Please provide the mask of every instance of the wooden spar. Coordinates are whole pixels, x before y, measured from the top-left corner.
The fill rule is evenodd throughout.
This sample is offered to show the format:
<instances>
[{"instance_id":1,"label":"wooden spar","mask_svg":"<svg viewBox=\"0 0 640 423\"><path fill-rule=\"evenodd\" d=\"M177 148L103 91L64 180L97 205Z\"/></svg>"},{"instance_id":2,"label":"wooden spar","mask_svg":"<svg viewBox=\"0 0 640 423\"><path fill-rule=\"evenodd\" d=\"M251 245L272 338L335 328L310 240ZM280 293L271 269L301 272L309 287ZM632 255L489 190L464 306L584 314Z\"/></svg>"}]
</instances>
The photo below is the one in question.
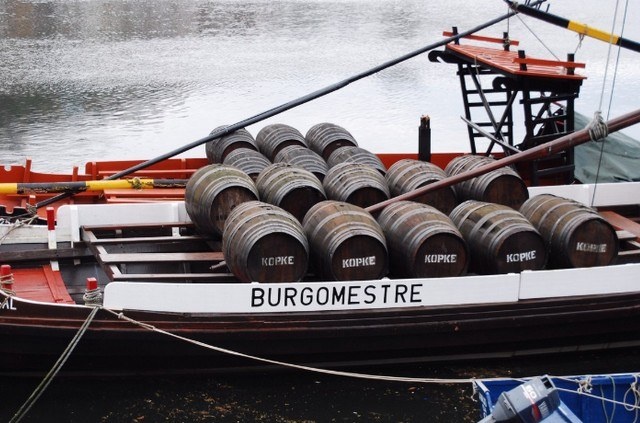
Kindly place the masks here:
<instances>
[{"instance_id":1,"label":"wooden spar","mask_svg":"<svg viewBox=\"0 0 640 423\"><path fill-rule=\"evenodd\" d=\"M185 187L188 179L149 179L133 178L131 179L107 180L97 180L65 182L25 183L0 183L0 194L12 194L23 195L28 194L56 193L95 191L102 191L108 189L141 189L164 188L176 188Z\"/></svg>"},{"instance_id":2,"label":"wooden spar","mask_svg":"<svg viewBox=\"0 0 640 423\"><path fill-rule=\"evenodd\" d=\"M119 172L106 178L110 180L118 179L194 148L214 139L222 137L237 130L264 120L288 110L341 89L354 82L374 74L424 53L447 44L458 39L472 34L504 20L516 14L515 10L486 22L471 29L452 36L381 64L344 80L308 94L304 96L271 109L213 132L208 136L185 145L177 149L141 163ZM73 195L73 192L64 192L54 197L39 202L33 206L37 209ZM538 0L534 4L542 2Z\"/></svg>"},{"instance_id":3,"label":"wooden spar","mask_svg":"<svg viewBox=\"0 0 640 423\"><path fill-rule=\"evenodd\" d=\"M558 153L572 147L588 142L590 139L589 130L586 128L513 155L507 156L492 163L432 183L412 191L373 205L366 208L367 212L374 213L379 212L387 206L398 201L409 200L426 193L450 186L473 178L497 169L523 161L544 158ZM607 123L609 133L615 132L640 122L640 109L610 120Z\"/></svg>"},{"instance_id":4,"label":"wooden spar","mask_svg":"<svg viewBox=\"0 0 640 423\"><path fill-rule=\"evenodd\" d=\"M585 24L567 19L547 12L509 0L505 0L513 10L541 20L554 25L565 28L578 33L584 35L634 51L640 52L640 43L622 37L596 28L591 27Z\"/></svg>"}]
</instances>

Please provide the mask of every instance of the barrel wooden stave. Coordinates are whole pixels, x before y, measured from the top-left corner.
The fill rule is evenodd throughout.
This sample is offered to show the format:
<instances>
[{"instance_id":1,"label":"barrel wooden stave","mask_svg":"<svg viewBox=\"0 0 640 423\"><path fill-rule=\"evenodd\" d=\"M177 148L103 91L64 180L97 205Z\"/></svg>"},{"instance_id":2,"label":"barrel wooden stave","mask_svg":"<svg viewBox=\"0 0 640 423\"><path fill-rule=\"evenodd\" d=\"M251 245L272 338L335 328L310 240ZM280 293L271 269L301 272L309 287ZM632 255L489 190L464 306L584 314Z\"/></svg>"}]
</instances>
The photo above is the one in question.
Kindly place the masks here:
<instances>
[{"instance_id":1,"label":"barrel wooden stave","mask_svg":"<svg viewBox=\"0 0 640 423\"><path fill-rule=\"evenodd\" d=\"M304 169L312 173L322 182L324 179L328 171L328 166L324 159L320 155L308 148L297 145L293 145L282 148L274 158L274 163L284 163Z\"/></svg>"},{"instance_id":2,"label":"barrel wooden stave","mask_svg":"<svg viewBox=\"0 0 640 423\"><path fill-rule=\"evenodd\" d=\"M529 198L528 190L525 183L515 171L509 167L503 167L463 182L453 185L458 200L462 201L470 199L480 201L506 205L516 210ZM454 158L446 167L445 172L450 176L454 176L496 161L487 156L465 155Z\"/></svg>"},{"instance_id":3,"label":"barrel wooden stave","mask_svg":"<svg viewBox=\"0 0 640 423\"><path fill-rule=\"evenodd\" d=\"M275 163L266 167L260 174L256 180L256 183L261 199L266 202L280 207L292 214L298 221L302 221L305 215L310 208L318 202L326 200L326 195L322 183L312 173L300 168L283 163Z\"/></svg>"},{"instance_id":4,"label":"barrel wooden stave","mask_svg":"<svg viewBox=\"0 0 640 423\"><path fill-rule=\"evenodd\" d=\"M611 264L618 252L618 243L615 229L593 209L575 201L549 194L542 194L531 198L524 203L520 210L540 232L548 246L550 253L549 267L560 268L603 266Z\"/></svg>"},{"instance_id":5,"label":"barrel wooden stave","mask_svg":"<svg viewBox=\"0 0 640 423\"><path fill-rule=\"evenodd\" d=\"M236 149L241 148L246 148L257 151L258 149L256 142L252 135L244 128L241 128L233 132L222 137L208 141L205 145L205 150L209 163L214 164L219 163L223 163L226 156ZM227 127L227 125L216 127L211 133L211 134Z\"/></svg>"},{"instance_id":6,"label":"barrel wooden stave","mask_svg":"<svg viewBox=\"0 0 640 423\"><path fill-rule=\"evenodd\" d=\"M199 169L190 178L185 189L185 207L189 216L199 231L211 236L222 236L225 222L230 212L238 205L248 201L257 200L259 196L257 189L251 178L243 172L235 167L219 164L212 164Z\"/></svg>"},{"instance_id":7,"label":"barrel wooden stave","mask_svg":"<svg viewBox=\"0 0 640 423\"><path fill-rule=\"evenodd\" d=\"M468 265L468 252L466 243L460 232L448 216L433 207L412 201L400 201L386 207L380 214L377 219L384 232L389 251L391 271L393 275L401 277L449 277L460 276L466 272Z\"/></svg>"},{"instance_id":8,"label":"barrel wooden stave","mask_svg":"<svg viewBox=\"0 0 640 423\"><path fill-rule=\"evenodd\" d=\"M344 128L336 124L326 122L313 125L306 133L305 138L310 148L324 158L327 161L331 154L338 148L346 146L358 146L357 142L353 136Z\"/></svg>"},{"instance_id":9,"label":"barrel wooden stave","mask_svg":"<svg viewBox=\"0 0 640 423\"><path fill-rule=\"evenodd\" d=\"M374 218L363 209L349 203L327 200L314 205L304 218L303 226L310 244L311 254L311 263L319 276L331 280L359 280L380 279L388 273L388 257L386 241L382 230Z\"/></svg>"},{"instance_id":10,"label":"barrel wooden stave","mask_svg":"<svg viewBox=\"0 0 640 423\"><path fill-rule=\"evenodd\" d=\"M297 145L307 147L307 142L302 134L295 128L285 124L275 123L276 124L267 125L259 131L256 137L256 141L259 151L272 161L274 161L275 156L285 147L293 145Z\"/></svg>"},{"instance_id":11,"label":"barrel wooden stave","mask_svg":"<svg viewBox=\"0 0 640 423\"><path fill-rule=\"evenodd\" d=\"M543 269L547 261L547 253L543 238L528 220L520 213L505 205L469 200L457 206L452 212L450 217L462 234L469 247L471 257L470 266L470 271L482 274L505 273L518 273L524 270L538 270Z\"/></svg>"},{"instance_id":12,"label":"barrel wooden stave","mask_svg":"<svg viewBox=\"0 0 640 423\"><path fill-rule=\"evenodd\" d=\"M307 271L309 255L309 245L301 225L293 216L280 208L260 201L252 201L241 204L231 212L226 222L222 242L223 253L228 267L241 282L261 282L265 283L284 282L294 282L303 279Z\"/></svg>"},{"instance_id":13,"label":"barrel wooden stave","mask_svg":"<svg viewBox=\"0 0 640 423\"><path fill-rule=\"evenodd\" d=\"M327 160L327 164L330 168L340 163L355 163L364 164L372 167L379 171L384 176L387 171L386 167L378 157L373 153L363 148L354 146L344 146L334 150Z\"/></svg>"},{"instance_id":14,"label":"barrel wooden stave","mask_svg":"<svg viewBox=\"0 0 640 423\"><path fill-rule=\"evenodd\" d=\"M328 198L333 200L347 202L365 208L372 205L389 199L390 195L386 181L382 175L375 169L367 165L352 163L340 163L330 169L323 182L323 185Z\"/></svg>"},{"instance_id":15,"label":"barrel wooden stave","mask_svg":"<svg viewBox=\"0 0 640 423\"><path fill-rule=\"evenodd\" d=\"M255 150L244 148L237 148L228 154L224 159L223 164L233 166L239 169L251 177L255 181L257 177L265 168L271 164L268 158L261 153Z\"/></svg>"},{"instance_id":16,"label":"barrel wooden stave","mask_svg":"<svg viewBox=\"0 0 640 423\"><path fill-rule=\"evenodd\" d=\"M402 159L393 164L389 169L385 177L390 190L390 194L394 197L406 193L410 192L418 188L443 179L447 177L446 173L437 166L431 163L418 160L408 159ZM434 191L423 194L412 199L413 201L429 205L434 207L447 215L455 208L458 203L456 197L453 187L446 187Z\"/></svg>"}]
</instances>

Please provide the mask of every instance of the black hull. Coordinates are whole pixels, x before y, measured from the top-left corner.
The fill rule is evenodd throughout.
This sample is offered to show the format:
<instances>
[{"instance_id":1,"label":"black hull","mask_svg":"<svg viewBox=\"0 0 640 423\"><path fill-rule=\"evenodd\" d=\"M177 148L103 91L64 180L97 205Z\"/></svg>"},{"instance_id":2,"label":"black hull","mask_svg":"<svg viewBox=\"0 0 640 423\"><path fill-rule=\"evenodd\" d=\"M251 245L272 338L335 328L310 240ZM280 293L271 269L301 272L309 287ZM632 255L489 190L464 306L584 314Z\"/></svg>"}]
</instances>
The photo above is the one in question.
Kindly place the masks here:
<instances>
[{"instance_id":1,"label":"black hull","mask_svg":"<svg viewBox=\"0 0 640 423\"><path fill-rule=\"evenodd\" d=\"M367 311L190 316L140 312L125 312L125 316L177 335L243 354L295 364L337 368L362 365L459 360L606 349L640 345L640 293L566 299L525 301L514 304L495 304ZM103 375L232 372L259 367L279 368L279 365L205 348L120 320L111 312L100 310L62 369L62 373ZM12 358L0 361L0 373L7 375L37 375L49 371L89 314L89 308L27 303L14 299L14 310L1 310L0 315L0 356Z\"/></svg>"}]
</instances>

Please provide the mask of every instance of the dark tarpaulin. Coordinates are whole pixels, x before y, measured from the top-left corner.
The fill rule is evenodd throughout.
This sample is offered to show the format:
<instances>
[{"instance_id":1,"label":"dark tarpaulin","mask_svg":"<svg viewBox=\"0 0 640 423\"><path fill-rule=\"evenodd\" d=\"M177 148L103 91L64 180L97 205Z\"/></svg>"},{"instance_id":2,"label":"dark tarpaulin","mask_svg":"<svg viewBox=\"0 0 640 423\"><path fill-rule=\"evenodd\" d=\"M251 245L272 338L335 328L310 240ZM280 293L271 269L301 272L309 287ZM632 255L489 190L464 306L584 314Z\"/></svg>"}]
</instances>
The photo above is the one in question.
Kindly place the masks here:
<instances>
[{"instance_id":1,"label":"dark tarpaulin","mask_svg":"<svg viewBox=\"0 0 640 423\"><path fill-rule=\"evenodd\" d=\"M591 141L575 147L575 170L574 175L576 179L583 183L595 183L629 181L640 181L640 141L620 132L608 135L603 142L597 142ZM584 128L591 120L586 116L575 112L575 126L576 130ZM602 158L599 171L598 167L602 150Z\"/></svg>"}]
</instances>

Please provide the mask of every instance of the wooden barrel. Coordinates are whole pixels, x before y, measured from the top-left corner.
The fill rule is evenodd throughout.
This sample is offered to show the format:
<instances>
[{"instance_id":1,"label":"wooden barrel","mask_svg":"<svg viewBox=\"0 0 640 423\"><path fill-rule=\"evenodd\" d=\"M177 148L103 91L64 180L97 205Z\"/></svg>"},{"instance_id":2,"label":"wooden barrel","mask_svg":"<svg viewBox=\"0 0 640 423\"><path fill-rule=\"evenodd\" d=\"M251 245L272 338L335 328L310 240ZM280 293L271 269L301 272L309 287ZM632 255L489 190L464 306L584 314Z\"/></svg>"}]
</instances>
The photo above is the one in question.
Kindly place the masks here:
<instances>
[{"instance_id":1,"label":"wooden barrel","mask_svg":"<svg viewBox=\"0 0 640 423\"><path fill-rule=\"evenodd\" d=\"M338 125L331 123L320 123L311 127L307 132L305 138L310 148L321 156L326 161L334 151L340 147L349 146L358 146L354 137L344 128Z\"/></svg>"},{"instance_id":2,"label":"wooden barrel","mask_svg":"<svg viewBox=\"0 0 640 423\"><path fill-rule=\"evenodd\" d=\"M380 214L377 219L384 232L388 245L390 261L390 268L392 275L402 277L452 277L462 275L468 268L468 257L467 246L460 232L448 216L433 207L416 202L406 201L400 201L386 207Z\"/></svg>"},{"instance_id":3,"label":"wooden barrel","mask_svg":"<svg viewBox=\"0 0 640 423\"><path fill-rule=\"evenodd\" d=\"M618 251L618 243L615 229L594 210L578 202L548 194L542 194L531 198L522 205L520 212L529 219L542 235L549 249L549 263L551 267L560 268L603 266L610 264L617 255Z\"/></svg>"},{"instance_id":4,"label":"wooden barrel","mask_svg":"<svg viewBox=\"0 0 640 423\"><path fill-rule=\"evenodd\" d=\"M224 159L230 152L238 148L246 148L258 151L256 142L251 134L246 129L242 128L222 137L211 140L206 143L205 148L206 153L209 163L223 163ZM214 129L211 133L215 132L226 127L223 125Z\"/></svg>"},{"instance_id":5,"label":"wooden barrel","mask_svg":"<svg viewBox=\"0 0 640 423\"><path fill-rule=\"evenodd\" d=\"M388 273L388 261L386 241L381 228L374 218L362 208L347 203L334 201L323 201L312 207L307 214L303 222L303 226L310 244L311 254L311 260L315 270L321 277L331 280L359 280L380 279Z\"/></svg>"},{"instance_id":6,"label":"wooden barrel","mask_svg":"<svg viewBox=\"0 0 640 423\"><path fill-rule=\"evenodd\" d=\"M341 147L333 151L326 162L330 168L340 163L356 163L368 165L378 170L383 176L386 174L387 170L385 166L379 158L373 153L363 148L351 146L344 146L346 147Z\"/></svg>"},{"instance_id":7,"label":"wooden barrel","mask_svg":"<svg viewBox=\"0 0 640 423\"><path fill-rule=\"evenodd\" d=\"M198 230L209 235L222 236L225 221L230 212L239 204L258 199L258 192L252 179L242 171L234 167L220 164L212 164L199 169L190 178L185 189L185 207L189 216Z\"/></svg>"},{"instance_id":8,"label":"wooden barrel","mask_svg":"<svg viewBox=\"0 0 640 423\"><path fill-rule=\"evenodd\" d=\"M255 181L257 177L265 168L272 163L261 153L255 150L244 148L238 148L229 153L224 159L223 164L236 167L248 175Z\"/></svg>"},{"instance_id":9,"label":"wooden barrel","mask_svg":"<svg viewBox=\"0 0 640 423\"><path fill-rule=\"evenodd\" d=\"M426 185L443 179L447 177L446 173L434 164L422 161L410 159L402 159L393 164L388 170L386 175L386 179L390 192L393 197L409 192ZM450 186L418 196L412 199L412 201L429 205L434 207L447 215L456 207L457 203L454 189Z\"/></svg>"},{"instance_id":10,"label":"wooden barrel","mask_svg":"<svg viewBox=\"0 0 640 423\"><path fill-rule=\"evenodd\" d=\"M458 200L462 201L470 199L506 205L516 210L529 198L528 190L524 182L516 172L509 167L504 167L460 183L454 186ZM495 161L494 159L484 156L466 155L455 158L446 166L445 171L449 176L460 174Z\"/></svg>"},{"instance_id":11,"label":"wooden barrel","mask_svg":"<svg viewBox=\"0 0 640 423\"><path fill-rule=\"evenodd\" d=\"M507 206L472 200L468 200L455 208L450 215L451 219L458 227L469 247L471 257L470 264L470 271L482 274L503 273L516 273L526 270L538 270L543 268L547 261L547 254L543 238L528 220L520 213Z\"/></svg>"},{"instance_id":12,"label":"wooden barrel","mask_svg":"<svg viewBox=\"0 0 640 423\"><path fill-rule=\"evenodd\" d=\"M286 163L306 170L312 173L321 181L323 181L328 171L328 166L324 159L318 154L308 148L297 145L292 145L281 149L274 159L274 163L279 162Z\"/></svg>"},{"instance_id":13,"label":"wooden barrel","mask_svg":"<svg viewBox=\"0 0 640 423\"><path fill-rule=\"evenodd\" d=\"M259 151L273 161L278 152L284 148L291 145L297 145L306 147L307 143L304 137L297 129L285 124L271 124L260 130L256 137L256 141Z\"/></svg>"},{"instance_id":14,"label":"wooden barrel","mask_svg":"<svg viewBox=\"0 0 640 423\"><path fill-rule=\"evenodd\" d=\"M329 199L347 202L365 208L369 206L389 199L390 195L388 187L384 178L375 168L366 165L351 163L341 163L331 168L330 168L323 182L326 194Z\"/></svg>"},{"instance_id":15,"label":"wooden barrel","mask_svg":"<svg viewBox=\"0 0 640 423\"><path fill-rule=\"evenodd\" d=\"M307 272L309 253L309 245L301 225L292 215L275 206L258 201L250 201L237 206L230 214L225 224L222 245L225 261L230 270L242 282L292 282L301 280Z\"/></svg>"},{"instance_id":16,"label":"wooden barrel","mask_svg":"<svg viewBox=\"0 0 640 423\"><path fill-rule=\"evenodd\" d=\"M274 163L265 168L260 174L256 180L256 184L261 200L280 207L290 213L301 222L309 209L318 202L326 200L326 196L321 182L311 173L305 170L283 163Z\"/></svg>"}]
</instances>

